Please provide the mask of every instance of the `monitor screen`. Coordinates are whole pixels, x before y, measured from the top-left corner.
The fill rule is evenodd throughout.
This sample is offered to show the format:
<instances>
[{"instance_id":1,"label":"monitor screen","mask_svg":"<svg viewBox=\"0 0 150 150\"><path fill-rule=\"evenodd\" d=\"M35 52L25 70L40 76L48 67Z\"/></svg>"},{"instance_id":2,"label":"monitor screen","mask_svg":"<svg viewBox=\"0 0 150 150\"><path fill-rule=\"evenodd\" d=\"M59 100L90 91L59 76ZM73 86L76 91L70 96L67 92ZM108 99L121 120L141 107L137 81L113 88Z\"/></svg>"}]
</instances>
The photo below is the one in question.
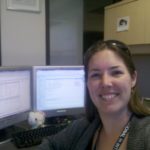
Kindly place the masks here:
<instances>
[{"instance_id":1,"label":"monitor screen","mask_svg":"<svg viewBox=\"0 0 150 150\"><path fill-rule=\"evenodd\" d=\"M0 67L0 129L2 129L20 122L26 119L27 119L28 112L31 110L31 72L32 68L28 67Z\"/></svg>"},{"instance_id":2,"label":"monitor screen","mask_svg":"<svg viewBox=\"0 0 150 150\"><path fill-rule=\"evenodd\" d=\"M33 106L36 111L44 111L48 117L51 116L72 115L83 113L84 113L84 108L85 88L84 70L83 66L34 66L33 69L33 77L34 85L33 92L34 102Z\"/></svg>"}]
</instances>

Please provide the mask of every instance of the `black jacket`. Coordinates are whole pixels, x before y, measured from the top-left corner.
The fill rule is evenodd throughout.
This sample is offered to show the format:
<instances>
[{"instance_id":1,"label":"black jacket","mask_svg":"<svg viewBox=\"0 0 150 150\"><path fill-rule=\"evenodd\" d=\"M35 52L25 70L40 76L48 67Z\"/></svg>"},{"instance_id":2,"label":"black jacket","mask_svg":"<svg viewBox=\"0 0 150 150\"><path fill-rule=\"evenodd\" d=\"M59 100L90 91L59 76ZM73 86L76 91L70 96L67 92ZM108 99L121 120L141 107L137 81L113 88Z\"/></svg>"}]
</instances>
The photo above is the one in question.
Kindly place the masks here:
<instances>
[{"instance_id":1,"label":"black jacket","mask_svg":"<svg viewBox=\"0 0 150 150\"><path fill-rule=\"evenodd\" d=\"M38 150L87 150L89 149L89 145L92 141L94 135L97 129L100 125L100 121L97 119L96 119L91 123L89 123L84 117L83 119L77 120L75 121L65 129L59 133L55 135L48 138L40 145ZM150 150L150 117L147 117L139 118L135 116L132 119L130 128L129 133L127 145L127 150Z\"/></svg>"}]
</instances>

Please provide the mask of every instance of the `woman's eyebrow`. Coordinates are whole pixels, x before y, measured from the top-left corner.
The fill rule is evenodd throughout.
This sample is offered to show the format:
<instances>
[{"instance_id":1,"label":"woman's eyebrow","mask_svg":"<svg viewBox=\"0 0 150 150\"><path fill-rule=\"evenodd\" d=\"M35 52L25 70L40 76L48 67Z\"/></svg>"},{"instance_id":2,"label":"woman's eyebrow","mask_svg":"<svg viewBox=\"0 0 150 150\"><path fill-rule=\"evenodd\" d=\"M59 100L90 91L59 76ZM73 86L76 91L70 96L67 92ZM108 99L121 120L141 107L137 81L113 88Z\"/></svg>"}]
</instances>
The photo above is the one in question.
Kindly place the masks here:
<instances>
[{"instance_id":1,"label":"woman's eyebrow","mask_svg":"<svg viewBox=\"0 0 150 150\"><path fill-rule=\"evenodd\" d=\"M88 70L91 72L97 72L101 71L101 69L93 68Z\"/></svg>"},{"instance_id":2,"label":"woman's eyebrow","mask_svg":"<svg viewBox=\"0 0 150 150\"><path fill-rule=\"evenodd\" d=\"M109 68L112 70L117 69L121 67L119 66L113 66Z\"/></svg>"}]
</instances>

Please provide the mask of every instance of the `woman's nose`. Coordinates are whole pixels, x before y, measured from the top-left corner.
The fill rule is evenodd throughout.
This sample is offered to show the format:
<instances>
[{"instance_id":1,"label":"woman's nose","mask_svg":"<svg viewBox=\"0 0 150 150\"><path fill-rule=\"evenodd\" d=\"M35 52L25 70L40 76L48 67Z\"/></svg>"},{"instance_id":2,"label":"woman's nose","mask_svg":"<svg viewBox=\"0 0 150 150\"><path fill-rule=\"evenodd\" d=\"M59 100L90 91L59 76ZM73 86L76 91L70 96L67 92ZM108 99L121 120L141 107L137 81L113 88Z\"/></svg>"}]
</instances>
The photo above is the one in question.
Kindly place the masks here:
<instances>
[{"instance_id":1,"label":"woman's nose","mask_svg":"<svg viewBox=\"0 0 150 150\"><path fill-rule=\"evenodd\" d=\"M111 86L112 84L112 78L107 74L103 74L101 82L102 86Z\"/></svg>"}]
</instances>

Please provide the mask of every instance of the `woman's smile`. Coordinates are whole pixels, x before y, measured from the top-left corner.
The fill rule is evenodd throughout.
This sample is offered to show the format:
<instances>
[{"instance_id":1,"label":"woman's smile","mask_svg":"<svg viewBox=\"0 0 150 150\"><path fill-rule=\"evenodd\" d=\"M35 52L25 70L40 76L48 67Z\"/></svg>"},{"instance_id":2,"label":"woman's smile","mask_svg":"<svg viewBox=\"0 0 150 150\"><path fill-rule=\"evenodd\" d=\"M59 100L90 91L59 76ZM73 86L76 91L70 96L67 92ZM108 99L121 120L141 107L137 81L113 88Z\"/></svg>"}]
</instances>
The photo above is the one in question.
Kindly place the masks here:
<instances>
[{"instance_id":1,"label":"woman's smile","mask_svg":"<svg viewBox=\"0 0 150 150\"><path fill-rule=\"evenodd\" d=\"M111 101L119 95L116 93L109 93L107 94L101 94L99 95L102 100L107 101Z\"/></svg>"}]
</instances>

